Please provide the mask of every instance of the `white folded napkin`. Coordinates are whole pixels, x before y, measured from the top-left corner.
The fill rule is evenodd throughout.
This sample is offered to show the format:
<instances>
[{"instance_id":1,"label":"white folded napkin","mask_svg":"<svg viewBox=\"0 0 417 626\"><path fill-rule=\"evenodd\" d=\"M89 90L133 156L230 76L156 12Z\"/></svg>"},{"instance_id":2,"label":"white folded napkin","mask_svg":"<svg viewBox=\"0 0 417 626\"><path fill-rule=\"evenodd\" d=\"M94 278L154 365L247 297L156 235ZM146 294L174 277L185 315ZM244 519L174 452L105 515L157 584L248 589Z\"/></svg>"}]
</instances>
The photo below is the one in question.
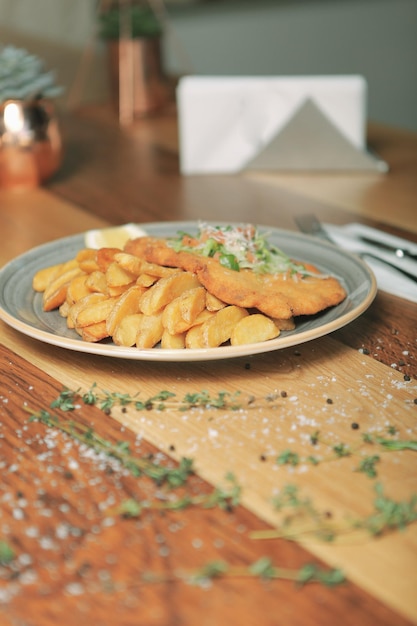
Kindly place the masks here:
<instances>
[{"instance_id":1,"label":"white folded napkin","mask_svg":"<svg viewBox=\"0 0 417 626\"><path fill-rule=\"evenodd\" d=\"M360 240L360 236L369 237L377 241L404 248L417 253L417 245L413 242L391 235L383 231L357 223L351 223L344 226L338 226L330 224L324 224L325 229L334 242L343 248L354 253L370 253L375 254L402 269L409 272L417 277L417 260L397 257L394 253L381 249L376 250L374 246ZM378 288L384 291L408 300L417 303L417 283L413 281L383 262L367 257L363 259L370 267L376 276Z\"/></svg>"}]
</instances>

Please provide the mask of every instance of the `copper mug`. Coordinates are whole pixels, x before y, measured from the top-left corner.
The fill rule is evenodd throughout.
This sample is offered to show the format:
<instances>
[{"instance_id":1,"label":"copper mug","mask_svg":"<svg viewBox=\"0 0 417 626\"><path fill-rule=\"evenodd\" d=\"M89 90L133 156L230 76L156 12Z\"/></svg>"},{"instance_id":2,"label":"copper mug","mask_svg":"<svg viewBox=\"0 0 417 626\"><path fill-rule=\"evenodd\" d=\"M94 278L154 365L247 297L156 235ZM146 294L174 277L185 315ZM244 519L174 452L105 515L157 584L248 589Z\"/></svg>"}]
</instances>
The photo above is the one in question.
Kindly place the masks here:
<instances>
[{"instance_id":1,"label":"copper mug","mask_svg":"<svg viewBox=\"0 0 417 626\"><path fill-rule=\"evenodd\" d=\"M13 100L7 100L0 105L0 188L33 188L43 183L59 168L62 158L62 141L54 105L49 99L34 99L29 101Z\"/></svg>"}]
</instances>

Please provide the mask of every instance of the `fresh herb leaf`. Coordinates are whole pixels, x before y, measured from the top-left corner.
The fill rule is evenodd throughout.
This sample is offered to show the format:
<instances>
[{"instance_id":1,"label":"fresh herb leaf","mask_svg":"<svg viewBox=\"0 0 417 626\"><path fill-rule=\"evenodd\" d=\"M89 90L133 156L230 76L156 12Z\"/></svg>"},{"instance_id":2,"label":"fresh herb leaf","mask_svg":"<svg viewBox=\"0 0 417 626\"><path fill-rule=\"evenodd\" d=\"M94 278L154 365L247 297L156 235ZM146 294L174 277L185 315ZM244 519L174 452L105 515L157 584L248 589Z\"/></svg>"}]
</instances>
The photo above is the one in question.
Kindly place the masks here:
<instances>
[{"instance_id":1,"label":"fresh herb leaf","mask_svg":"<svg viewBox=\"0 0 417 626\"><path fill-rule=\"evenodd\" d=\"M277 464L280 465L286 465L297 466L300 462L300 458L298 454L290 450L286 450L284 451L278 455L277 460Z\"/></svg>"},{"instance_id":2,"label":"fresh herb leaf","mask_svg":"<svg viewBox=\"0 0 417 626\"><path fill-rule=\"evenodd\" d=\"M15 558L15 553L12 547L6 541L2 540L0 540L0 565L4 566L7 565L12 562Z\"/></svg>"},{"instance_id":3,"label":"fresh herb leaf","mask_svg":"<svg viewBox=\"0 0 417 626\"><path fill-rule=\"evenodd\" d=\"M380 458L377 454L372 456L368 456L362 459L357 469L358 472L364 473L371 478L375 478L377 475L376 464L380 462Z\"/></svg>"}]
</instances>

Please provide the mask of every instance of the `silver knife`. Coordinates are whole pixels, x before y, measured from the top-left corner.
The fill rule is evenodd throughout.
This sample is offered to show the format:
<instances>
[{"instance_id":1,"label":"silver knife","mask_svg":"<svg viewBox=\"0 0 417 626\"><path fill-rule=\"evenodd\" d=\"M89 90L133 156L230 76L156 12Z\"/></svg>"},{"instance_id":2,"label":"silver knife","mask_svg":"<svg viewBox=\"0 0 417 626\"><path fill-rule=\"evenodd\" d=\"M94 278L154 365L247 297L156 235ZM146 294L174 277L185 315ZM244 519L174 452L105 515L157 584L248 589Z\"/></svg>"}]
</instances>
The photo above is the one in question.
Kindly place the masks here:
<instances>
[{"instance_id":1,"label":"silver knife","mask_svg":"<svg viewBox=\"0 0 417 626\"><path fill-rule=\"evenodd\" d=\"M384 242L362 235L357 235L358 239L363 242L371 245L377 248L383 249L391 252L395 254L399 258L409 258L417 261L417 254L407 249L403 248Z\"/></svg>"},{"instance_id":2,"label":"silver knife","mask_svg":"<svg viewBox=\"0 0 417 626\"><path fill-rule=\"evenodd\" d=\"M309 214L294 217L296 223L301 231L301 232L315 236L335 244L334 242L315 215ZM366 261L366 257L377 260L388 266L415 282L417 282L417 275L407 271L396 264L390 262L378 255L367 251L355 253Z\"/></svg>"}]
</instances>

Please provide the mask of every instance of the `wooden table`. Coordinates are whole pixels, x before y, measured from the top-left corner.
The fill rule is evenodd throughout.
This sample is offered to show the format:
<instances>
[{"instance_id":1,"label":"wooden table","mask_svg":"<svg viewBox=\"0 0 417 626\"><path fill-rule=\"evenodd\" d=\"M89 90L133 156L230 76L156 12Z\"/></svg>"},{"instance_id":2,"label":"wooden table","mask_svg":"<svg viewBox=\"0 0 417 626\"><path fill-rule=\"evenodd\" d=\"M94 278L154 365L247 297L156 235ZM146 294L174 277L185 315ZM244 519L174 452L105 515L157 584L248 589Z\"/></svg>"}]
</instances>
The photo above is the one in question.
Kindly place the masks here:
<instances>
[{"instance_id":1,"label":"wooden table","mask_svg":"<svg viewBox=\"0 0 417 626\"><path fill-rule=\"evenodd\" d=\"M417 624L417 524L376 536L353 527L375 513L376 485L380 484L387 502L409 503L417 492L416 452L409 443L416 440L417 391L416 305L380 292L367 312L344 329L303 345L263 355L214 362L160 363L112 359L69 351L32 340L0 323L0 416L1 516L0 614L2 626L92 623L96 626L204 626L226 624L276 626L353 624L363 626ZM1 264L42 242L108 224L190 219L223 219L256 222L295 230L295 215L312 210L322 219L341 224L354 220L379 226L417 241L417 136L377 126L370 127L370 139L392 168L387 175L255 175L182 178L179 174L174 110L121 130L107 110L83 110L62 120L67 152L61 171L45 188L19 193L0 191ZM78 400L72 412L49 407L64 388L85 393L93 388L146 399L169 389L178 401L190 392L240 393L241 409L140 410L117 403L107 412ZM44 409L59 417L59 425L82 424L110 445L122 441L141 462L154 462L174 468L187 457L196 471L181 488L170 490L146 476L135 477L115 459L93 452L60 429L29 420L30 414ZM217 487L229 494L235 483L226 476L232 471L241 492L239 505L205 508L201 502L171 511L168 503L185 495L204 501ZM302 586L289 579L312 563L327 572L343 570L347 581L332 587L314 581ZM228 565L225 575L191 584L193 575L220 561ZM335 541L323 541L313 532L291 536L298 529L313 531L317 525L338 525ZM269 558L280 578L268 579L250 570L251 565ZM385 440L406 442L406 450L389 452L379 444L363 442L379 436ZM140 516L120 515L127 500L146 502ZM300 519L281 529L281 537L264 535L296 512ZM277 497L293 493L293 506L279 511ZM377 475L357 470L367 458ZM15 557L6 564L8 547ZM317 465L308 460L311 455L321 460Z\"/></svg>"}]
</instances>

